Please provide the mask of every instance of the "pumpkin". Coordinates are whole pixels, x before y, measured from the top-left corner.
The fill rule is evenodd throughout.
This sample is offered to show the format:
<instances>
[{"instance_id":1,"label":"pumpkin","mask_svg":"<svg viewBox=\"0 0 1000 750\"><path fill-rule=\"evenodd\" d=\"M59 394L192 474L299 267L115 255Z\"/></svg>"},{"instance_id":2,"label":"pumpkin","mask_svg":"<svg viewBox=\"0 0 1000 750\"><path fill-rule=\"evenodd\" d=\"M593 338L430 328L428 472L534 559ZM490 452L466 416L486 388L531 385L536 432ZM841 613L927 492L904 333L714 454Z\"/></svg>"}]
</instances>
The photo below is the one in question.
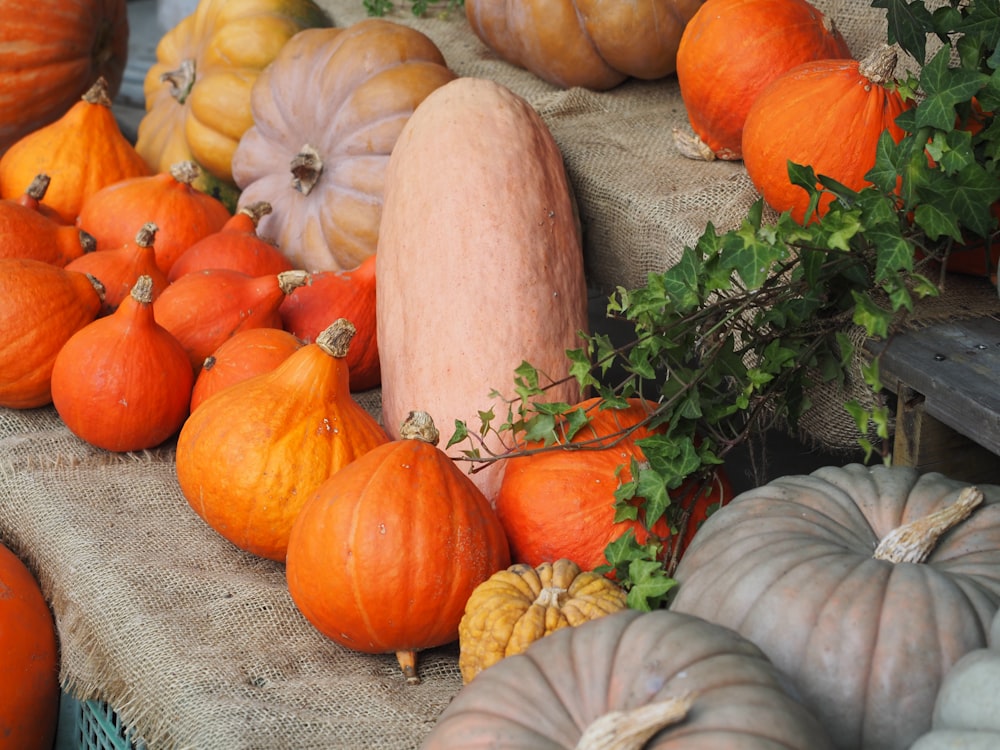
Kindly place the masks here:
<instances>
[{"instance_id":1,"label":"pumpkin","mask_svg":"<svg viewBox=\"0 0 1000 750\"><path fill-rule=\"evenodd\" d=\"M1000 488L986 486L969 492L962 483L939 474L920 474L911 468L854 465L825 467L805 476L785 476L741 494L707 519L676 569L677 593L671 607L731 627L757 644L780 669L787 673L840 748L889 750L907 748L928 729L938 687L951 666L968 651L985 646L985 633L1000 604Z\"/></svg>"},{"instance_id":2,"label":"pumpkin","mask_svg":"<svg viewBox=\"0 0 1000 750\"><path fill-rule=\"evenodd\" d=\"M43 173L35 176L22 194L16 199L17 203L38 212L55 221L62 223L62 219L56 211L42 202L52 178Z\"/></svg>"},{"instance_id":3,"label":"pumpkin","mask_svg":"<svg viewBox=\"0 0 1000 750\"><path fill-rule=\"evenodd\" d=\"M828 750L833 745L813 715L795 698L785 678L754 644L730 630L695 617L665 610L646 612L623 610L580 625L562 629L531 644L523 653L503 659L464 685L439 718L421 746L423 750L473 750L491 748L531 748L535 750L622 748L693 750L736 748L743 750ZM608 734L607 743L594 742L597 734Z\"/></svg>"},{"instance_id":4,"label":"pumpkin","mask_svg":"<svg viewBox=\"0 0 1000 750\"><path fill-rule=\"evenodd\" d=\"M796 222L805 222L809 199L807 192L789 181L787 162L812 167L817 176L830 177L854 191L870 185L864 176L874 167L878 140L886 130L897 143L905 133L895 122L895 118L911 105L892 87L891 78L897 56L890 47L876 49L865 61L828 59L804 63L789 70L771 82L755 99L746 116L742 141L743 160L750 180L767 203L778 212L789 211ZM823 214L834 196L826 192L820 199L816 214Z\"/></svg>"},{"instance_id":5,"label":"pumpkin","mask_svg":"<svg viewBox=\"0 0 1000 750\"><path fill-rule=\"evenodd\" d=\"M147 274L138 278L130 293L111 314L96 320L75 333L65 344L55 358L51 383L53 404L61 419L76 436L96 447L115 452L137 451L158 446L178 431L187 416L194 378L185 350L171 334L153 319L153 281Z\"/></svg>"},{"instance_id":6,"label":"pumpkin","mask_svg":"<svg viewBox=\"0 0 1000 750\"><path fill-rule=\"evenodd\" d=\"M225 202L232 209L239 192L232 180L231 161L241 136L254 123L250 107L250 91L257 77L290 38L305 28L331 25L328 15L311 0L255 0L251 2L231 2L227 0L200 0L194 12L161 37L156 48L156 61L148 70L143 83L146 111L138 126L136 149L156 172L166 172L175 162L194 161L202 168L193 185Z\"/></svg>"},{"instance_id":7,"label":"pumpkin","mask_svg":"<svg viewBox=\"0 0 1000 750\"><path fill-rule=\"evenodd\" d=\"M259 327L282 327L279 311L282 299L295 288L306 282L307 272L295 270L255 277L229 269L208 269L184 275L168 285L153 302L156 319L177 338L188 353L193 369L198 372L206 360L226 340L239 331Z\"/></svg>"},{"instance_id":8,"label":"pumpkin","mask_svg":"<svg viewBox=\"0 0 1000 750\"><path fill-rule=\"evenodd\" d=\"M130 295L136 282L142 275L150 278L152 299L156 298L168 286L169 280L157 264L154 245L158 230L157 224L148 222L139 229L133 240L113 249L106 249L84 255L66 264L67 269L89 274L100 281L105 291L104 301L106 309L113 310Z\"/></svg>"},{"instance_id":9,"label":"pumpkin","mask_svg":"<svg viewBox=\"0 0 1000 750\"><path fill-rule=\"evenodd\" d=\"M271 242L258 235L257 226L260 218L271 212L270 204L264 200L243 207L218 230L191 244L171 266L168 276L172 281L187 273L214 268L226 268L239 271L251 276L259 276L293 270L292 262ZM327 323L339 316L326 319Z\"/></svg>"},{"instance_id":10,"label":"pumpkin","mask_svg":"<svg viewBox=\"0 0 1000 750\"><path fill-rule=\"evenodd\" d=\"M31 572L9 548L0 544L0 678L0 747L4 750L50 750L54 746L59 715L60 690L58 645L54 620L38 583Z\"/></svg>"},{"instance_id":11,"label":"pumpkin","mask_svg":"<svg viewBox=\"0 0 1000 750\"><path fill-rule=\"evenodd\" d=\"M780 74L799 64L814 60L851 57L849 48L832 21L807 0L706 0L685 27L677 52L677 81L691 127L699 141L707 147L714 158L736 160L742 158L742 130L749 107L763 88Z\"/></svg>"},{"instance_id":12,"label":"pumpkin","mask_svg":"<svg viewBox=\"0 0 1000 750\"><path fill-rule=\"evenodd\" d=\"M936 698L931 729L911 746L911 750L946 750L950 748L963 748L967 750L994 750L1000 746L1000 692L997 688L1000 679L1000 617L999 612L992 622L987 646L970 651L958 660L946 674Z\"/></svg>"},{"instance_id":13,"label":"pumpkin","mask_svg":"<svg viewBox=\"0 0 1000 750\"><path fill-rule=\"evenodd\" d=\"M413 404L421 404L440 426L464 420L475 432L479 413L493 408L502 419L514 394L514 371L526 360L539 370L549 400L576 403L581 395L564 352L580 347L579 332L587 330L587 296L579 224L559 149L543 120L526 101L502 85L483 79L463 76L430 93L405 125L389 161L376 259L376 311L384 421L393 436ZM496 497L503 462L497 462L472 477L491 501ZM492 433L486 437L486 448L501 451L499 440ZM452 446L450 455L459 456L462 446Z\"/></svg>"},{"instance_id":14,"label":"pumpkin","mask_svg":"<svg viewBox=\"0 0 1000 750\"><path fill-rule=\"evenodd\" d=\"M544 562L535 567L520 563L498 572L475 588L466 604L465 611L459 626L459 666L464 682L468 682L484 669L504 658L524 651L531 643L563 627L577 626L583 623L626 608L625 590L608 578L593 571L582 571L574 561L563 558L552 562Z\"/></svg>"},{"instance_id":15,"label":"pumpkin","mask_svg":"<svg viewBox=\"0 0 1000 750\"><path fill-rule=\"evenodd\" d=\"M192 411L202 402L215 393L237 383L272 370L305 343L292 334L280 328L263 327L246 329L238 332L221 344L215 352L207 358L197 376L193 389L191 400Z\"/></svg>"},{"instance_id":16,"label":"pumpkin","mask_svg":"<svg viewBox=\"0 0 1000 750\"><path fill-rule=\"evenodd\" d=\"M395 653L408 682L417 683L416 652L455 641L466 603L476 587L510 562L504 533L484 495L437 445L439 435L429 414L415 410L399 428L401 437L364 453L321 484L303 506L289 537L286 573L290 593L298 609L323 634L342 645L366 653Z\"/></svg>"},{"instance_id":17,"label":"pumpkin","mask_svg":"<svg viewBox=\"0 0 1000 750\"><path fill-rule=\"evenodd\" d=\"M31 258L63 267L70 262L96 249L96 240L86 232L52 218L41 211L26 205L21 199L0 199L0 257L13 258Z\"/></svg>"},{"instance_id":18,"label":"pumpkin","mask_svg":"<svg viewBox=\"0 0 1000 750\"><path fill-rule=\"evenodd\" d=\"M103 304L103 290L99 282L87 275L33 259L14 259L0 258L0 407L22 409L44 406L51 402L51 374L56 355L71 336L99 315Z\"/></svg>"},{"instance_id":19,"label":"pumpkin","mask_svg":"<svg viewBox=\"0 0 1000 750\"><path fill-rule=\"evenodd\" d=\"M345 28L314 29L295 35L257 80L250 95L254 124L243 136L232 158L233 177L241 190L240 205L267 199L274 210L260 221L260 232L274 240L295 265L311 271L353 269L376 250L386 166L400 131L416 107L432 91L455 77L435 44L419 31L387 20L370 17Z\"/></svg>"},{"instance_id":20,"label":"pumpkin","mask_svg":"<svg viewBox=\"0 0 1000 750\"><path fill-rule=\"evenodd\" d=\"M310 274L309 281L285 297L279 309L283 327L303 340L310 341L332 320L341 317L349 318L358 330L348 354L351 390L357 392L377 387L381 380L380 362L377 339L375 255L365 259L356 269L349 271L320 271Z\"/></svg>"},{"instance_id":21,"label":"pumpkin","mask_svg":"<svg viewBox=\"0 0 1000 750\"><path fill-rule=\"evenodd\" d=\"M627 3L603 3L596 0L560 0L553 2L522 0L500 3L483 0L465 0L466 15L473 31L487 46L504 60L525 69L553 85L565 88L578 86L594 90L608 90L631 76L649 80L662 78L674 72L679 43L685 26L701 5L702 0L643 0Z\"/></svg>"},{"instance_id":22,"label":"pumpkin","mask_svg":"<svg viewBox=\"0 0 1000 750\"><path fill-rule=\"evenodd\" d=\"M230 219L229 211L219 200L193 188L200 169L192 162L177 162L167 172L121 180L102 189L85 201L76 224L96 237L99 249L117 248L134 239L133 227L149 221L158 226L155 250L158 265L164 274L168 274L176 260L192 245L204 237L220 230Z\"/></svg>"},{"instance_id":23,"label":"pumpkin","mask_svg":"<svg viewBox=\"0 0 1000 750\"><path fill-rule=\"evenodd\" d=\"M100 77L107 79L109 94L113 97L120 87L128 53L129 27L125 0L5 0L3 4L4 21L0 26L0 82L0 155L16 141L56 120L72 107L92 84Z\"/></svg>"},{"instance_id":24,"label":"pumpkin","mask_svg":"<svg viewBox=\"0 0 1000 750\"><path fill-rule=\"evenodd\" d=\"M63 223L74 224L85 200L100 189L120 180L149 174L149 169L130 142L123 135L113 112L108 82L100 77L78 101L57 120L27 134L10 146L0 159L0 198L16 199L35 176L41 173L49 174L51 180L43 202L57 212Z\"/></svg>"},{"instance_id":25,"label":"pumpkin","mask_svg":"<svg viewBox=\"0 0 1000 750\"><path fill-rule=\"evenodd\" d=\"M181 428L176 450L176 469L181 490L195 512L212 528L238 547L259 556L284 562L292 524L307 498L329 476L388 439L378 422L350 397L345 357L354 329L348 320L336 320L316 341L301 348L272 370L234 385L201 403Z\"/></svg>"},{"instance_id":26,"label":"pumpkin","mask_svg":"<svg viewBox=\"0 0 1000 750\"><path fill-rule=\"evenodd\" d=\"M641 425L655 405L638 399L630 399L625 409L603 408L600 397L580 402L576 407L589 415L589 425L575 433L569 442L561 441L556 445L580 447L586 443L592 446L585 450L570 450L558 447L505 459L506 466L495 503L497 512L509 539L514 560L532 565L567 557L587 570L608 564L605 553L606 546L630 530L640 545L649 539L644 518L616 521L615 492L619 485L632 480L631 462L646 462L639 442L665 432L666 426L650 430ZM692 512L697 501L699 516L689 516L686 530L693 531L707 513L707 506L728 501L731 491L727 476L720 468L717 473L718 481L705 489L694 478L671 492L672 501ZM652 533L665 542L673 535L668 520L664 516L653 525ZM521 444L517 448L528 450L540 448L540 443ZM678 557L684 551L678 547L674 556Z\"/></svg>"}]
</instances>

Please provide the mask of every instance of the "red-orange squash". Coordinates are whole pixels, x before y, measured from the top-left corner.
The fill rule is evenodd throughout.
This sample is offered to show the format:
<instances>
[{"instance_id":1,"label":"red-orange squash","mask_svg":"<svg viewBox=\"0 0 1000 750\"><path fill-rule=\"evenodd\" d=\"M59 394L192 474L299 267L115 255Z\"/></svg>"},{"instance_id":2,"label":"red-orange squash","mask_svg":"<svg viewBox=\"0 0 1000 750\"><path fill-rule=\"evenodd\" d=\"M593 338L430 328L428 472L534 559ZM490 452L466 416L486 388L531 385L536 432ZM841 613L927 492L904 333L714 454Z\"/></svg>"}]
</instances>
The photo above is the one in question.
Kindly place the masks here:
<instances>
[{"instance_id":1,"label":"red-orange squash","mask_svg":"<svg viewBox=\"0 0 1000 750\"><path fill-rule=\"evenodd\" d=\"M154 321L152 279L145 274L137 280L130 293L112 313L87 325L69 339L56 356L52 374L52 401L61 419L74 434L94 446L116 452L143 450L159 445L178 431L187 416L194 378L185 350L169 332Z\"/></svg>"},{"instance_id":2,"label":"red-orange squash","mask_svg":"<svg viewBox=\"0 0 1000 750\"><path fill-rule=\"evenodd\" d=\"M60 688L59 681L59 651L54 620L38 583L31 572L10 549L0 544L0 750L51 750L54 744L59 715Z\"/></svg>"},{"instance_id":3,"label":"red-orange squash","mask_svg":"<svg viewBox=\"0 0 1000 750\"><path fill-rule=\"evenodd\" d=\"M125 0L3 0L3 21L0 25L0 110L0 154L22 137L56 120L69 110L99 77L107 79L110 96L116 95L122 80L128 53L129 26Z\"/></svg>"},{"instance_id":4,"label":"red-orange squash","mask_svg":"<svg viewBox=\"0 0 1000 750\"><path fill-rule=\"evenodd\" d=\"M103 290L99 282L83 274L37 260L0 258L0 407L23 409L39 407L51 403L51 378L54 361L61 348L71 336L98 316L103 306Z\"/></svg>"},{"instance_id":5,"label":"red-orange squash","mask_svg":"<svg viewBox=\"0 0 1000 750\"><path fill-rule=\"evenodd\" d=\"M88 233L48 216L40 210L25 205L21 199L0 199L0 257L13 258L31 258L62 266L96 249L96 240Z\"/></svg>"},{"instance_id":6,"label":"red-orange squash","mask_svg":"<svg viewBox=\"0 0 1000 750\"><path fill-rule=\"evenodd\" d=\"M370 450L323 482L304 505L293 526L285 565L289 591L298 608L318 630L342 645L366 653L396 653L408 682L418 682L415 652L455 641L467 601L477 586L510 564L505 534L486 498L459 467L437 446L439 436L431 418L424 412L413 412L399 428L401 438Z\"/></svg>"},{"instance_id":7,"label":"red-orange squash","mask_svg":"<svg viewBox=\"0 0 1000 750\"><path fill-rule=\"evenodd\" d=\"M578 220L559 149L543 120L527 102L500 84L464 76L433 91L409 119L390 158L376 261L376 309L383 403L383 421L392 435L417 403L432 416L436 424L450 428L458 418L477 431L480 412L493 408L502 420L508 409L501 397L514 397L514 370L527 360L546 378L560 382L546 393L547 400L574 403L581 397L564 352L580 347L579 332L587 329L587 293ZM491 501L499 486L501 463L472 476ZM488 435L487 446L500 451L499 441ZM459 455L462 446L452 446L451 455Z\"/></svg>"},{"instance_id":8,"label":"red-orange squash","mask_svg":"<svg viewBox=\"0 0 1000 750\"><path fill-rule=\"evenodd\" d=\"M640 425L654 405L633 398L626 409L600 408L601 400L595 397L577 405L590 416L589 426L577 432L567 444L580 448L587 442L591 448L570 450L559 448L506 459L507 464L496 500L496 511L507 533L513 560L533 565L568 557L587 571L606 564L605 547L628 531L634 532L637 542L644 544L648 537L644 519L615 521L615 490L632 479L630 464L634 460L642 464L646 459L638 442L661 432ZM703 488L694 479L671 492L671 501L691 513L676 556L680 556L711 504L728 502L732 490L724 472L720 469L716 483ZM664 516L653 526L652 531L664 544L666 554L672 529Z\"/></svg>"},{"instance_id":9,"label":"red-orange squash","mask_svg":"<svg viewBox=\"0 0 1000 750\"><path fill-rule=\"evenodd\" d=\"M659 79L674 72L678 46L685 25L698 9L702 0L639 0L631 2L602 2L598 0L513 0L504 3L493 0L465 0L466 15L473 31L485 44L503 59L522 68L555 85L566 88L577 86L597 90L611 89L630 76L642 79Z\"/></svg>"},{"instance_id":10,"label":"red-orange squash","mask_svg":"<svg viewBox=\"0 0 1000 750\"><path fill-rule=\"evenodd\" d=\"M806 0L706 0L685 27L677 53L677 79L689 121L695 134L716 158L734 160L742 158L742 131L747 112L760 91L780 74L799 64L818 59L851 57L850 50L832 20Z\"/></svg>"},{"instance_id":11,"label":"red-orange squash","mask_svg":"<svg viewBox=\"0 0 1000 750\"><path fill-rule=\"evenodd\" d=\"M192 508L209 526L238 547L261 557L284 562L293 522L307 499L325 479L388 439L378 422L350 397L345 356L355 329L347 320L337 320L313 343L303 346L273 370L229 387L201 403L181 428L176 451L177 476L182 491Z\"/></svg>"},{"instance_id":12,"label":"red-orange squash","mask_svg":"<svg viewBox=\"0 0 1000 750\"><path fill-rule=\"evenodd\" d=\"M309 29L292 38L255 82L250 99L255 124L243 135L232 159L232 174L241 191L240 206L266 199L274 210L260 220L260 233L274 240L296 266L310 271L353 269L375 251L382 205L385 170L398 135L413 111L429 93L455 77L435 44L421 32L401 24L371 17L345 28Z\"/></svg>"},{"instance_id":13,"label":"red-orange squash","mask_svg":"<svg viewBox=\"0 0 1000 750\"><path fill-rule=\"evenodd\" d=\"M809 200L807 192L789 181L787 162L812 167L818 176L827 176L854 190L859 190L869 184L864 177L875 164L877 142L885 130L898 142L905 134L894 119L911 105L894 88L891 77L897 58L891 48L880 48L863 61L830 59L804 63L779 76L760 93L749 109L744 126L742 145L744 165L753 184L768 204L779 212L790 211L795 221L804 222ZM827 193L821 197L817 213L822 214L834 197Z\"/></svg>"}]
</instances>

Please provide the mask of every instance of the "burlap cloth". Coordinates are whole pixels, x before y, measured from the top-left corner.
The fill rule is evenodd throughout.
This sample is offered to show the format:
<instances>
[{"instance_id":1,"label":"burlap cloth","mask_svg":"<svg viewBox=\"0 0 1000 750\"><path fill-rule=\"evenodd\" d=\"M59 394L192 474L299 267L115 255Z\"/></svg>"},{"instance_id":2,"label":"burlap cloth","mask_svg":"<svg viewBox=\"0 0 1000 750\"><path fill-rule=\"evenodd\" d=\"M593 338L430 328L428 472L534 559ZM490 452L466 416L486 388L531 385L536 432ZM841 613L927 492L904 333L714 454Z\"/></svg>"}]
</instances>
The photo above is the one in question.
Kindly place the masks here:
<instances>
[{"instance_id":1,"label":"burlap cloth","mask_svg":"<svg viewBox=\"0 0 1000 750\"><path fill-rule=\"evenodd\" d=\"M22 557L38 577L55 614L61 645L61 679L65 689L80 699L105 699L151 748L359 748L416 748L460 685L455 645L420 655L421 686L407 686L392 656L357 655L323 638L297 612L286 590L283 566L242 553L209 529L190 509L176 484L172 445L140 454L114 455L87 446L67 432L51 408L20 412L0 410L0 539ZM471 34L461 14L419 21L402 11L392 19L419 27L437 43L456 73L498 80L529 100L545 118L564 153L584 223L587 270L593 287L642 286L649 271L663 270L712 223L722 230L736 225L756 196L740 164L692 162L677 155L672 145L671 128L687 126L675 80L629 82L610 92L560 91L498 60ZM860 1L818 2L837 21L857 56L884 39L884 17ZM996 292L983 282L973 282L929 317L968 314L996 304ZM361 0L322 0L339 26L365 17ZM830 436L830 425L820 414L815 433ZM842 413L843 393L828 398Z\"/></svg>"}]
</instances>

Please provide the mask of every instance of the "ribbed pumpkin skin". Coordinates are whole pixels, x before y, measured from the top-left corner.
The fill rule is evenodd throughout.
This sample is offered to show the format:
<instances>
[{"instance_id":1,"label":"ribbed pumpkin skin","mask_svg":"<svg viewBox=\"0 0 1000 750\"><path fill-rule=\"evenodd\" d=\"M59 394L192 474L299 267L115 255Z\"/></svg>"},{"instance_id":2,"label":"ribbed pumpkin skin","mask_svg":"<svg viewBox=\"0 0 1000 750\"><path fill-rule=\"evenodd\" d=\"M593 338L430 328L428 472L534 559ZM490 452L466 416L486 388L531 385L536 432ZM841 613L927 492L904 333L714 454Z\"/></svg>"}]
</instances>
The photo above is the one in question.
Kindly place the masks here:
<instances>
[{"instance_id":1,"label":"ribbed pumpkin skin","mask_svg":"<svg viewBox=\"0 0 1000 750\"><path fill-rule=\"evenodd\" d=\"M509 553L503 531L485 497L461 470L436 446L414 437L388 442L357 458L321 485L305 503L292 529L286 562L289 589L295 603L310 622L328 637L350 648L367 653L390 653L426 649L455 641L467 599L478 584L509 564Z\"/></svg>"},{"instance_id":2,"label":"ribbed pumpkin skin","mask_svg":"<svg viewBox=\"0 0 1000 750\"><path fill-rule=\"evenodd\" d=\"M58 646L53 618L37 582L24 563L5 546L0 545L0 750L51 750L55 739L60 699Z\"/></svg>"},{"instance_id":3,"label":"ribbed pumpkin skin","mask_svg":"<svg viewBox=\"0 0 1000 750\"><path fill-rule=\"evenodd\" d=\"M101 75L107 79L111 96L119 90L127 58L129 28L125 0L3 0L3 21L0 25L0 82L0 155L19 138L61 117Z\"/></svg>"},{"instance_id":4,"label":"ribbed pumpkin skin","mask_svg":"<svg viewBox=\"0 0 1000 750\"><path fill-rule=\"evenodd\" d=\"M912 469L852 465L822 468L808 476L783 477L742 494L707 519L674 573L680 585L671 608L731 627L757 644L793 681L841 749L902 750L929 729L935 698L945 672L966 652L984 646L988 627L1000 604L1000 486L981 486L985 504L940 539L925 564L893 563L871 556L880 539L897 527L954 502L963 484L936 474L920 475Z\"/></svg>"},{"instance_id":5,"label":"ribbed pumpkin skin","mask_svg":"<svg viewBox=\"0 0 1000 750\"><path fill-rule=\"evenodd\" d=\"M609 90L631 76L642 79L662 78L674 72L677 51L684 27L700 6L702 0L640 0L636 2L602 2L598 0L467 0L465 4L467 18L475 34L504 60L527 70L546 81L562 88L578 86L594 90Z\"/></svg>"},{"instance_id":6,"label":"ribbed pumpkin skin","mask_svg":"<svg viewBox=\"0 0 1000 750\"><path fill-rule=\"evenodd\" d=\"M559 148L541 118L524 100L493 81L462 77L432 92L409 120L390 158L376 261L376 310L384 421L390 431L396 429L416 403L429 412L447 440L456 419L464 420L473 432L479 427L478 412L494 407L501 420L508 407L489 396L493 390L514 396L514 371L524 360L555 381L567 376L570 363L564 352L582 345L577 332L587 330L587 295L578 223ZM492 502L498 490L502 461L472 476ZM575 379L546 391L547 400L575 403L581 398ZM463 446L453 446L450 454L458 456ZM488 444L496 450L499 443L490 436Z\"/></svg>"},{"instance_id":7,"label":"ribbed pumpkin skin","mask_svg":"<svg viewBox=\"0 0 1000 750\"><path fill-rule=\"evenodd\" d=\"M684 29L677 53L677 80L692 129L719 159L738 160L742 155L742 131L747 112L759 92L780 74L799 64L818 59L850 57L850 49L831 21L806 0L706 0Z\"/></svg>"},{"instance_id":8,"label":"ribbed pumpkin skin","mask_svg":"<svg viewBox=\"0 0 1000 750\"><path fill-rule=\"evenodd\" d=\"M829 750L833 746L814 717L790 695L786 681L755 645L731 631L693 617L664 610L644 613L626 610L553 633L530 645L524 653L510 656L477 675L449 704L422 745L422 750L573 750L585 727L607 712L637 708L691 691L697 695L685 721L668 727L641 746L648 750Z\"/></svg>"},{"instance_id":9,"label":"ribbed pumpkin skin","mask_svg":"<svg viewBox=\"0 0 1000 750\"><path fill-rule=\"evenodd\" d=\"M290 41L254 85L250 100L255 123L242 138L233 157L233 177L241 190L240 205L267 199L274 210L260 220L259 233L274 240L296 266L310 271L354 269L376 250L386 167L399 133L414 110L429 93L455 77L435 44L423 34L403 25L380 19L365 19L346 28L308 30ZM291 160L308 146L315 150L322 167L310 189L293 180Z\"/></svg>"},{"instance_id":10,"label":"ribbed pumpkin skin","mask_svg":"<svg viewBox=\"0 0 1000 750\"><path fill-rule=\"evenodd\" d=\"M149 68L144 81L146 113L139 126L136 148L155 171L166 172L174 163L193 160L204 170L194 185L214 195L220 190L235 203L231 169L232 156L243 133L254 123L250 108L250 91L257 77L290 38L304 28L330 25L330 18L311 0L203 0L193 13L161 37L156 50L156 62ZM187 66L191 66L190 76L185 77Z\"/></svg>"},{"instance_id":11,"label":"ribbed pumpkin skin","mask_svg":"<svg viewBox=\"0 0 1000 750\"><path fill-rule=\"evenodd\" d=\"M874 166L877 142L886 129L897 143L905 133L893 122L908 106L895 91L869 80L859 70L859 62L855 60L819 60L797 66L772 81L757 97L749 109L744 125L742 144L744 165L753 184L770 206L780 212L789 210L796 221L803 222L809 198L806 191L790 182L787 167L788 162L812 167L817 175L831 177L851 189L858 190L868 185L865 175ZM818 211L821 215L833 197L827 194L821 197Z\"/></svg>"}]
</instances>

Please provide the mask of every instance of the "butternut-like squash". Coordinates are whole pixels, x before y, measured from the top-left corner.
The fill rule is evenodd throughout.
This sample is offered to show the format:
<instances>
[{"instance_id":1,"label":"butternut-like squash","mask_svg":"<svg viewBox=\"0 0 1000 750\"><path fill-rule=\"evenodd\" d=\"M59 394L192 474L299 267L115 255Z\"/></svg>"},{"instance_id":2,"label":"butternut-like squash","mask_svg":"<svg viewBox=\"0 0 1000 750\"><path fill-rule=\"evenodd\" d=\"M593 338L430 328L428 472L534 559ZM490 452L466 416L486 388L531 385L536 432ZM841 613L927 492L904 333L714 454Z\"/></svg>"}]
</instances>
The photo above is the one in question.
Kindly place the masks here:
<instances>
[{"instance_id":1,"label":"butternut-like squash","mask_svg":"<svg viewBox=\"0 0 1000 750\"><path fill-rule=\"evenodd\" d=\"M471 432L479 426L478 412L495 408L499 424L506 414L506 405L490 391L514 398L514 370L525 360L554 382L567 376L570 363L564 351L582 346L577 333L587 328L587 297L579 223L560 151L545 123L526 101L499 83L466 76L439 87L420 104L400 134L388 164L376 261L377 327L382 373L383 423L395 439L407 412L418 407L428 412L448 437L457 418L466 422ZM495 498L504 462L500 460L472 477L491 501ZM551 388L545 400L574 402L580 395L575 380ZM500 445L492 434L486 440L494 450ZM468 446L452 446L452 456Z\"/></svg>"}]
</instances>

